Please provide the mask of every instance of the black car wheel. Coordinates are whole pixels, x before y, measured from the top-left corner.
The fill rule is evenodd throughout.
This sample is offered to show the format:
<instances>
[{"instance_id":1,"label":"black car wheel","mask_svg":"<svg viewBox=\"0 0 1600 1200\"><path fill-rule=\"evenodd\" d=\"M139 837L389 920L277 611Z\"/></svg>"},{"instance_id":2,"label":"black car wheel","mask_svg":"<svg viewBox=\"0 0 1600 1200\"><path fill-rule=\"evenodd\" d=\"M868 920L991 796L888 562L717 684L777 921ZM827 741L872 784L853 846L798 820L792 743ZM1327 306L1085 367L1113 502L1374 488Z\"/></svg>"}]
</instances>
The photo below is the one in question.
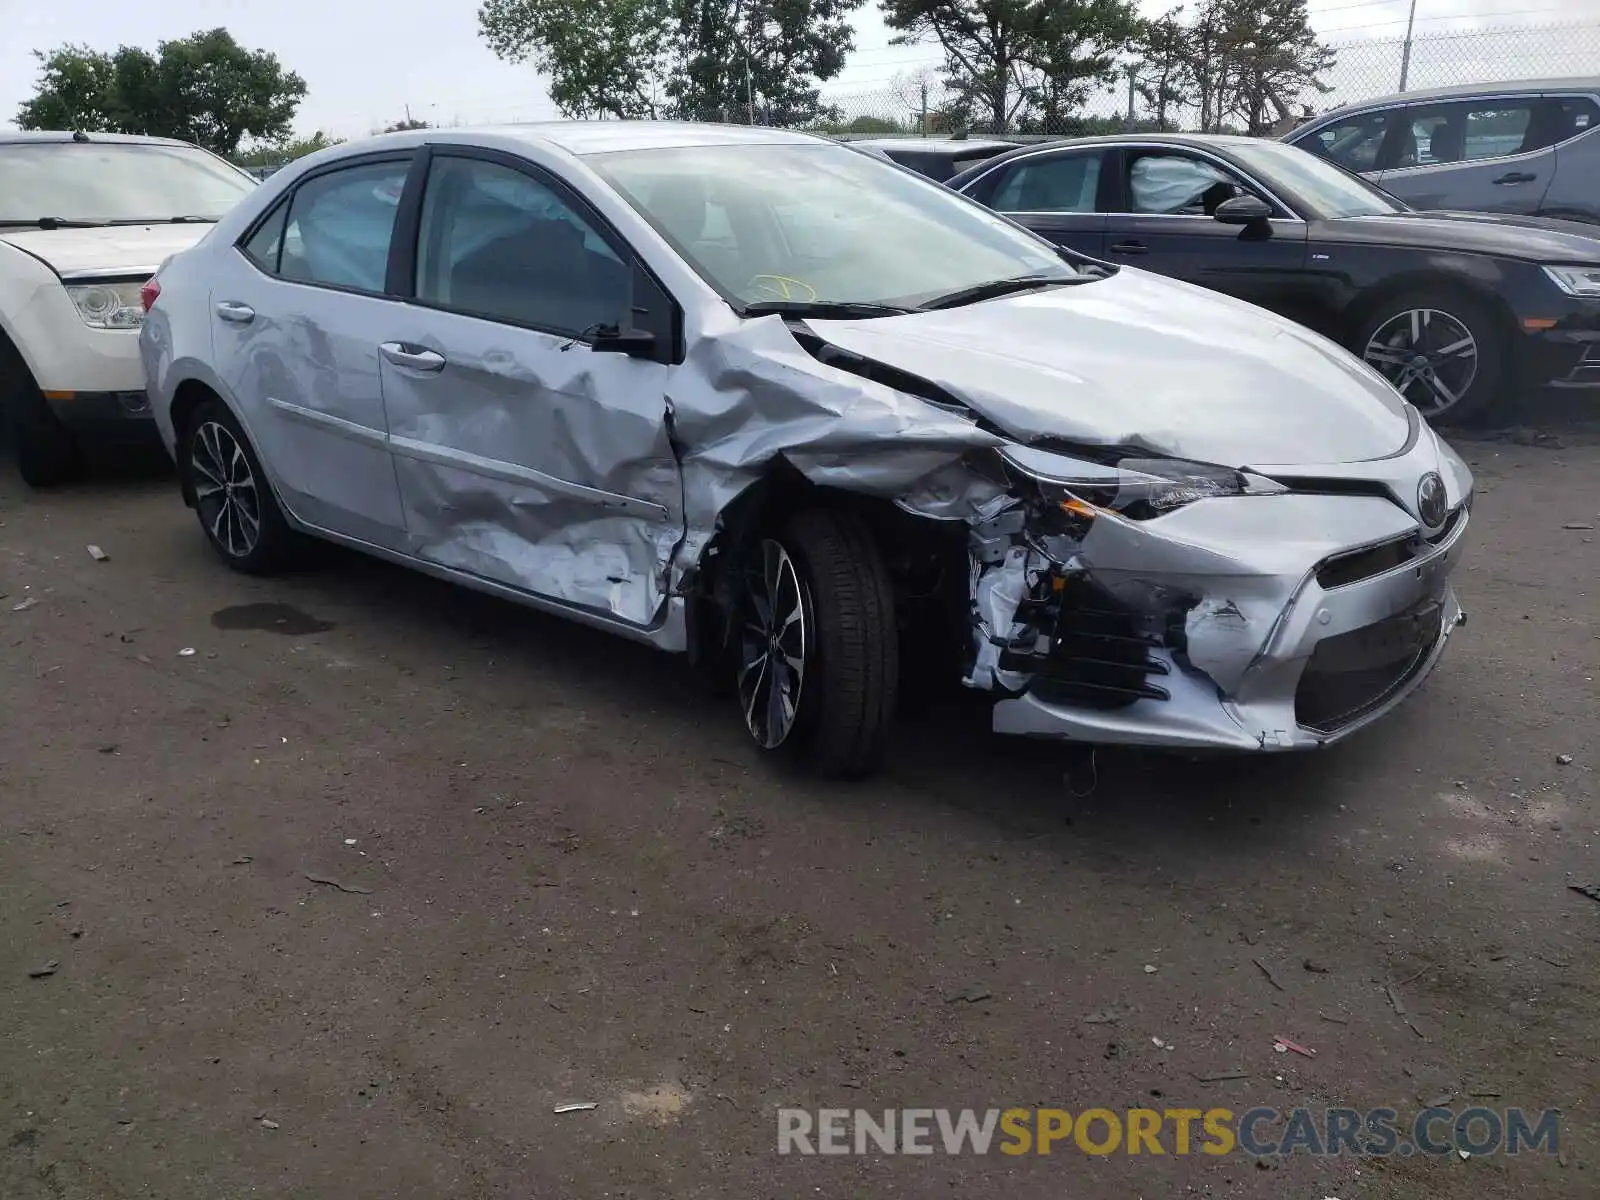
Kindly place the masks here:
<instances>
[{"instance_id":1,"label":"black car wheel","mask_svg":"<svg viewBox=\"0 0 1600 1200\"><path fill-rule=\"evenodd\" d=\"M181 463L199 520L211 545L227 565L246 574L264 574L286 565L295 549L296 535L287 525L252 447L232 413L218 400L204 402L188 424Z\"/></svg>"},{"instance_id":2,"label":"black car wheel","mask_svg":"<svg viewBox=\"0 0 1600 1200\"><path fill-rule=\"evenodd\" d=\"M1465 293L1430 289L1399 296L1383 303L1365 320L1350 347L1386 378L1426 417L1442 423L1462 421L1483 414L1498 399L1506 361L1505 338L1502 323L1485 303Z\"/></svg>"},{"instance_id":3,"label":"black car wheel","mask_svg":"<svg viewBox=\"0 0 1600 1200\"><path fill-rule=\"evenodd\" d=\"M81 473L82 463L76 440L50 409L18 352L0 334L0 403L10 436L19 472L25 483L36 490L71 481Z\"/></svg>"},{"instance_id":4,"label":"black car wheel","mask_svg":"<svg viewBox=\"0 0 1600 1200\"><path fill-rule=\"evenodd\" d=\"M735 636L737 694L748 732L763 751L784 755L827 777L856 777L870 773L882 763L895 704L898 675L898 639L891 582L876 545L864 524L848 514L812 509L797 516L779 534L762 538L750 551L742 573Z\"/></svg>"}]
</instances>

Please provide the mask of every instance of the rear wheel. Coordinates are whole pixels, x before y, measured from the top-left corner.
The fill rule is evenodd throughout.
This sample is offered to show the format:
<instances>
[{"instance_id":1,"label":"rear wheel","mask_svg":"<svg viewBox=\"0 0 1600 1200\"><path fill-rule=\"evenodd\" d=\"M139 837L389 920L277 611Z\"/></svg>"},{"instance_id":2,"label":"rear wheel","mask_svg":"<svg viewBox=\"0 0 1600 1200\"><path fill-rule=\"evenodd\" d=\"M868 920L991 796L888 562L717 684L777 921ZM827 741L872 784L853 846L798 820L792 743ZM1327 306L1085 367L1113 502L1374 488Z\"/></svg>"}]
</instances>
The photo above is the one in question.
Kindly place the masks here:
<instances>
[{"instance_id":1,"label":"rear wheel","mask_svg":"<svg viewBox=\"0 0 1600 1200\"><path fill-rule=\"evenodd\" d=\"M231 412L217 399L203 402L187 424L181 446L180 464L193 497L195 510L213 550L233 569L249 574L266 574L285 566L292 558L298 538L287 524L246 435Z\"/></svg>"},{"instance_id":2,"label":"rear wheel","mask_svg":"<svg viewBox=\"0 0 1600 1200\"><path fill-rule=\"evenodd\" d=\"M0 399L21 478L32 488L45 488L71 481L81 473L82 464L76 439L53 413L16 350L0 336Z\"/></svg>"},{"instance_id":3,"label":"rear wheel","mask_svg":"<svg viewBox=\"0 0 1600 1200\"><path fill-rule=\"evenodd\" d=\"M775 535L764 537L753 547L741 576L734 640L738 699L748 732L764 752L783 755L826 777L858 777L875 771L883 762L896 699L898 672L898 639L890 577L866 525L850 514L818 509L803 512Z\"/></svg>"},{"instance_id":4,"label":"rear wheel","mask_svg":"<svg viewBox=\"0 0 1600 1200\"><path fill-rule=\"evenodd\" d=\"M1463 290L1442 287L1417 290L1385 301L1365 321L1352 340L1351 349L1387 378L1426 418L1442 423L1461 422L1484 414L1499 399L1507 362L1506 337L1502 322L1487 303Z\"/></svg>"}]
</instances>

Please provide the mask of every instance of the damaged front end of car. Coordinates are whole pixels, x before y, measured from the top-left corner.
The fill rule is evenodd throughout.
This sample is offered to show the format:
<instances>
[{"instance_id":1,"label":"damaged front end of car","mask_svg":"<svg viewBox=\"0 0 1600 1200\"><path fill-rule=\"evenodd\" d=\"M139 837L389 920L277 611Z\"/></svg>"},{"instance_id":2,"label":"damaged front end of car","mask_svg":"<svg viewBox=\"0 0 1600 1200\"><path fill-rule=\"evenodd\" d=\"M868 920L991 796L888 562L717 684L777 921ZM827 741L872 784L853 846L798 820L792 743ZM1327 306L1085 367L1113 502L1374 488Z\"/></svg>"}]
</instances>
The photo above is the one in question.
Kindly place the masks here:
<instances>
[{"instance_id":1,"label":"damaged front end of car","mask_svg":"<svg viewBox=\"0 0 1600 1200\"><path fill-rule=\"evenodd\" d=\"M1442 527L1431 534L1380 488L1296 482L1295 486L1249 471L1096 446L1066 452L1016 446L967 458L983 505L968 521L972 646L965 685L995 693L994 728L1001 733L1172 749L1249 751L1306 748L1337 740L1386 713L1414 689L1437 661L1449 632L1464 618L1448 581L1465 530L1470 494L1458 496Z\"/></svg>"},{"instance_id":2,"label":"damaged front end of car","mask_svg":"<svg viewBox=\"0 0 1600 1200\"><path fill-rule=\"evenodd\" d=\"M954 376L969 360L930 354L926 375L840 342L861 328L772 319L749 324L698 348L707 392L674 408L682 444L688 529L677 558L677 590L717 628L690 634L691 651L733 638L744 554L784 512L815 504L847 508L870 526L894 581L904 665L921 664L994 698L993 727L1003 734L1186 751L1268 751L1310 748L1338 740L1391 711L1426 678L1463 615L1449 582L1468 523L1472 482L1465 464L1401 401L1370 421L1373 452L1322 465L1221 464L1196 460L1191 445L1225 453L1231 437L1206 436L1207 403L1197 397L1181 425L1135 427L1127 412L1074 401L1066 377L1014 378L1005 394ZM1323 390L1376 386L1338 357L1309 359ZM1247 442L1261 455L1320 445L1288 429ZM1221 425L1239 429L1241 415L1218 400ZM1433 480L1426 506L1418 482Z\"/></svg>"}]
</instances>

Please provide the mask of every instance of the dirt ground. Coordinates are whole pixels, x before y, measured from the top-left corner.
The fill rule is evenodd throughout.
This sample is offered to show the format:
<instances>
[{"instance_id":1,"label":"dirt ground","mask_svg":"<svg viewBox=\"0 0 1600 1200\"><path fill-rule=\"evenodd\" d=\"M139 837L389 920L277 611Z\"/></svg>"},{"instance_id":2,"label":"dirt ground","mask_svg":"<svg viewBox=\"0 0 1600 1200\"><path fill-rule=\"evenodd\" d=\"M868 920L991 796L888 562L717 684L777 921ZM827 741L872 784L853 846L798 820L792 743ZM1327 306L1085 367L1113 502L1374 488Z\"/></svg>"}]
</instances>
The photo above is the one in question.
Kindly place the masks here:
<instances>
[{"instance_id":1,"label":"dirt ground","mask_svg":"<svg viewBox=\"0 0 1600 1200\"><path fill-rule=\"evenodd\" d=\"M1576 435L1558 445L1460 441L1482 487L1459 589L1470 615L1432 682L1387 724L1342 747L1305 758L1198 763L1016 744L989 736L975 697L930 697L904 717L890 772L870 784L837 789L786 777L755 761L731 708L696 691L676 660L339 552L290 579L252 582L222 568L160 469L128 469L58 494L34 495L0 475L0 1198L15 1200L226 1197L453 1200L470 1197L1145 1197L1196 1194L1265 1198L1600 1196L1596 1063L1600 1034L1600 905L1568 886L1600 882L1595 787L1600 659L1600 436ZM1166 1156L778 1156L777 1108L1390 1106L1408 1114L1432 1102L1562 1109L1561 1155L1387 1159ZM1315 1058L1273 1051L1280 1036L1316 1050Z\"/></svg>"}]
</instances>

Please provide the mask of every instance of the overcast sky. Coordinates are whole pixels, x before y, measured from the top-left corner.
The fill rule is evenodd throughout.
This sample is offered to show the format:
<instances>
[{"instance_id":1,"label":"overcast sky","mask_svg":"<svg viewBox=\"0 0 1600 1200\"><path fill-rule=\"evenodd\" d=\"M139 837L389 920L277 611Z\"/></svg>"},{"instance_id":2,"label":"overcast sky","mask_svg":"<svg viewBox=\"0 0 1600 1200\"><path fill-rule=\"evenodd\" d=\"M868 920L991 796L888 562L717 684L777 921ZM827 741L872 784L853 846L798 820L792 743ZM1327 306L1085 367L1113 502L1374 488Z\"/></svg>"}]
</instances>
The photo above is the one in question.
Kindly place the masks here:
<instances>
[{"instance_id":1,"label":"overcast sky","mask_svg":"<svg viewBox=\"0 0 1600 1200\"><path fill-rule=\"evenodd\" d=\"M359 136L410 111L415 118L442 122L528 120L555 116L538 77L529 67L502 63L486 48L477 34L476 0L122 0L0 0L0 126L12 123L18 104L32 94L38 67L30 52L73 42L108 51L124 43L153 48L160 41L223 25L246 47L270 50L307 80L309 91L296 123L301 133L321 128L340 136ZM1485 25L1594 21L1597 33L1586 49L1600 74L1600 0L1417 0L1417 35ZM866 91L889 87L897 77L938 60L928 47L892 47L873 0L857 16L857 49L847 69L829 91ZM1410 0L1310 0L1316 27L1331 38L1403 37ZM1146 12L1158 13L1171 5L1143 0ZM1556 73L1585 68L1565 65Z\"/></svg>"}]
</instances>

